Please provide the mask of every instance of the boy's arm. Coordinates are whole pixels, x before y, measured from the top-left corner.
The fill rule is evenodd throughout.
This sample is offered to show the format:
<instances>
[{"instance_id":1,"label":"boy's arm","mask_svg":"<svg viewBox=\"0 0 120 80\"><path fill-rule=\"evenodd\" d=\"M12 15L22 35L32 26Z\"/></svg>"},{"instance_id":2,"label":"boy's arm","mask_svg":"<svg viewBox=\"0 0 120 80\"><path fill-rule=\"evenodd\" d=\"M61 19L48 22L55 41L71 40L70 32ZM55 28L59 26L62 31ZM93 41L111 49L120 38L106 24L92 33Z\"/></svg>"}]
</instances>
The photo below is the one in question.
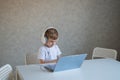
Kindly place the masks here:
<instances>
[{"instance_id":1,"label":"boy's arm","mask_svg":"<svg viewBox=\"0 0 120 80\"><path fill-rule=\"evenodd\" d=\"M59 60L58 59L47 61L42 60L44 59L40 59L40 64L51 63L55 63Z\"/></svg>"},{"instance_id":2,"label":"boy's arm","mask_svg":"<svg viewBox=\"0 0 120 80\"><path fill-rule=\"evenodd\" d=\"M57 57L57 59L48 61L46 61L42 59L40 59L40 64L51 63L55 63L59 60L60 56L59 54Z\"/></svg>"}]
</instances>

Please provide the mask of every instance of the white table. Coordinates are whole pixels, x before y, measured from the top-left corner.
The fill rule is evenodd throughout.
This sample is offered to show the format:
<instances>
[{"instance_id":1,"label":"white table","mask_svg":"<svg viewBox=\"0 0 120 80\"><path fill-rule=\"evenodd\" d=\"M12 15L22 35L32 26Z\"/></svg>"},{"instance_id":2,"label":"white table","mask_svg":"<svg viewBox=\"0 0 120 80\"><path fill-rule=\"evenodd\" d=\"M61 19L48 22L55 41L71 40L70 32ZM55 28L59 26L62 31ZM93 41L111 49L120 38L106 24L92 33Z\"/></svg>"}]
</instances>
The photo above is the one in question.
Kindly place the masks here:
<instances>
[{"instance_id":1,"label":"white table","mask_svg":"<svg viewBox=\"0 0 120 80\"><path fill-rule=\"evenodd\" d=\"M21 79L22 80L120 80L120 62L117 61L112 59L96 59L92 60L85 60L80 68L69 70L58 72L49 72L45 70L44 72L41 68L40 70L40 65L28 65L18 66L16 67L18 74L18 75Z\"/></svg>"}]
</instances>

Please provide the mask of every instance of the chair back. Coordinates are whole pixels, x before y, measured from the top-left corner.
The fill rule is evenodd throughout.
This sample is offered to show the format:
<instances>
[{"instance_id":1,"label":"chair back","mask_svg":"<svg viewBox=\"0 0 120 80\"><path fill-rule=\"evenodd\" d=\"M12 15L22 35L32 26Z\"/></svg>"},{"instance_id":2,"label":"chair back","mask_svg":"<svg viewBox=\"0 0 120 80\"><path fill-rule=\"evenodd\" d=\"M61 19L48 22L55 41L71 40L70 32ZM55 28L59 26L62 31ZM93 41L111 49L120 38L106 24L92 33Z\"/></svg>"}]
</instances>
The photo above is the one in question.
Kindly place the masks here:
<instances>
[{"instance_id":1,"label":"chair back","mask_svg":"<svg viewBox=\"0 0 120 80\"><path fill-rule=\"evenodd\" d=\"M39 62L38 57L37 59L38 53L27 53L26 56L25 63L26 65L31 64L38 64Z\"/></svg>"},{"instance_id":2,"label":"chair back","mask_svg":"<svg viewBox=\"0 0 120 80\"><path fill-rule=\"evenodd\" d=\"M11 80L12 71L12 67L8 64L5 65L0 68L0 80Z\"/></svg>"},{"instance_id":3,"label":"chair back","mask_svg":"<svg viewBox=\"0 0 120 80\"><path fill-rule=\"evenodd\" d=\"M94 48L92 56L92 59L99 58L109 58L116 59L117 57L117 51L113 49L110 49L97 47L95 48Z\"/></svg>"}]
</instances>

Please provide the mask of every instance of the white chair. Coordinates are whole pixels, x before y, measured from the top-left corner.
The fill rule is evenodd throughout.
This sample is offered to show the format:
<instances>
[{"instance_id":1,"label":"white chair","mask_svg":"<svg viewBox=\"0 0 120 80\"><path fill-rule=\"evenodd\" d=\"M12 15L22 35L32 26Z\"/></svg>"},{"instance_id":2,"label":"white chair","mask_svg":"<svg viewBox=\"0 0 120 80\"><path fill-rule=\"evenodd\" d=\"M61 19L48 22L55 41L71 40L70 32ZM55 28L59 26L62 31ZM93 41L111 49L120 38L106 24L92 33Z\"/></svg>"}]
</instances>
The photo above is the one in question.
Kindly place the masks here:
<instances>
[{"instance_id":1,"label":"white chair","mask_svg":"<svg viewBox=\"0 0 120 80\"><path fill-rule=\"evenodd\" d=\"M28 53L26 54L25 63L26 65L33 64L39 64L39 61L37 57L38 55L38 53Z\"/></svg>"},{"instance_id":2,"label":"white chair","mask_svg":"<svg viewBox=\"0 0 120 80\"><path fill-rule=\"evenodd\" d=\"M12 75L13 77L12 70L13 72L11 65L7 64L3 66L0 68L0 80L13 80L13 78Z\"/></svg>"},{"instance_id":3,"label":"white chair","mask_svg":"<svg viewBox=\"0 0 120 80\"><path fill-rule=\"evenodd\" d=\"M97 47L95 48L94 48L92 56L92 59L103 58L108 58L117 59L117 51L113 49L110 49Z\"/></svg>"}]
</instances>

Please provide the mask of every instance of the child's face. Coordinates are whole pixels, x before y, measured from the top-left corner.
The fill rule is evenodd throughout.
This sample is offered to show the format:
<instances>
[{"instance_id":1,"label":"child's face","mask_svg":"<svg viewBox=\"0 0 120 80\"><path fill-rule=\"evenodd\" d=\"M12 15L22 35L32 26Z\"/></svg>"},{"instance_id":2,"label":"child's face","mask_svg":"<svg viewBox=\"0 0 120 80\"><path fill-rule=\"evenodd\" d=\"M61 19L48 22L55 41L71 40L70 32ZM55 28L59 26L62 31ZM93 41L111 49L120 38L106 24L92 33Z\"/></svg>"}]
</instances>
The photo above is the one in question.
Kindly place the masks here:
<instances>
[{"instance_id":1,"label":"child's face","mask_svg":"<svg viewBox=\"0 0 120 80\"><path fill-rule=\"evenodd\" d=\"M48 39L45 45L48 47L51 47L56 44L57 40L49 39Z\"/></svg>"}]
</instances>

